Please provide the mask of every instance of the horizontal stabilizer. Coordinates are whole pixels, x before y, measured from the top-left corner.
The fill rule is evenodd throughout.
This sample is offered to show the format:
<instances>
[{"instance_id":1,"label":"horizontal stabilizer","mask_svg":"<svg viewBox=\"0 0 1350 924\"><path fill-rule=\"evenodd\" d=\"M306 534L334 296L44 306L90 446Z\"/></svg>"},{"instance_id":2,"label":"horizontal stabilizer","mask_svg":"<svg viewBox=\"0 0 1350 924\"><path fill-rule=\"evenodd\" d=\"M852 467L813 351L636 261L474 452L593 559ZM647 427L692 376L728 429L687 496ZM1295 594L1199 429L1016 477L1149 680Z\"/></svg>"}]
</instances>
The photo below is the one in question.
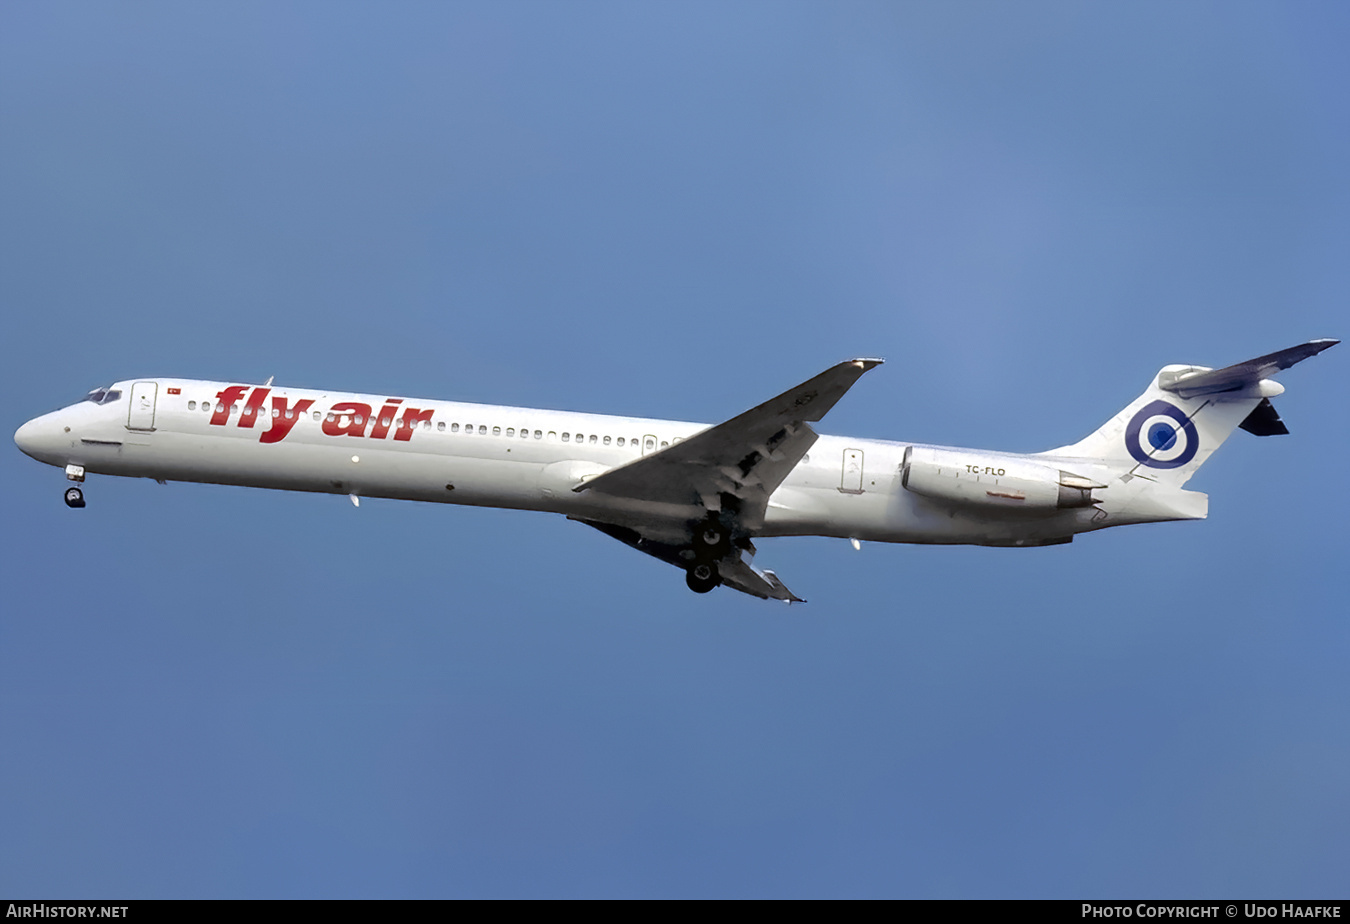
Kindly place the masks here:
<instances>
[{"instance_id":1,"label":"horizontal stabilizer","mask_svg":"<svg viewBox=\"0 0 1350 924\"><path fill-rule=\"evenodd\" d=\"M1243 430L1258 436L1285 435L1289 433L1287 426L1283 423L1270 400L1266 398L1261 401L1243 421L1239 426Z\"/></svg>"},{"instance_id":2,"label":"horizontal stabilizer","mask_svg":"<svg viewBox=\"0 0 1350 924\"><path fill-rule=\"evenodd\" d=\"M1339 343L1336 339L1319 339L1240 363L1219 369L1192 373L1182 373L1172 380L1160 380L1158 384L1160 388L1186 398L1239 390L1254 385L1280 371L1286 369Z\"/></svg>"}]
</instances>

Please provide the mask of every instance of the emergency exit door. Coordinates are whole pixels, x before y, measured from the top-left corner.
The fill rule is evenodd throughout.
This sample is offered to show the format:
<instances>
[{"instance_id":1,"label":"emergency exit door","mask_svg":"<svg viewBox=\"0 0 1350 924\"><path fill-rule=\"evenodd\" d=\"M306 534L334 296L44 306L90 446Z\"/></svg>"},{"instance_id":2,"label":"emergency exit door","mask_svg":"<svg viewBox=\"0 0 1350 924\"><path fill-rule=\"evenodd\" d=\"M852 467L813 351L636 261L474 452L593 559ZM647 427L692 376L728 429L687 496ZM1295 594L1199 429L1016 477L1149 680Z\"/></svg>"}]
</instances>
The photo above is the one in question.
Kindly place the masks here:
<instances>
[{"instance_id":1,"label":"emergency exit door","mask_svg":"<svg viewBox=\"0 0 1350 924\"><path fill-rule=\"evenodd\" d=\"M127 427L128 429L150 431L155 429L155 410L157 394L157 382L136 382L131 391Z\"/></svg>"},{"instance_id":2,"label":"emergency exit door","mask_svg":"<svg viewBox=\"0 0 1350 924\"><path fill-rule=\"evenodd\" d=\"M846 448L843 453L840 492L850 494L859 494L863 493L862 485L864 472L863 461L863 451Z\"/></svg>"}]
</instances>

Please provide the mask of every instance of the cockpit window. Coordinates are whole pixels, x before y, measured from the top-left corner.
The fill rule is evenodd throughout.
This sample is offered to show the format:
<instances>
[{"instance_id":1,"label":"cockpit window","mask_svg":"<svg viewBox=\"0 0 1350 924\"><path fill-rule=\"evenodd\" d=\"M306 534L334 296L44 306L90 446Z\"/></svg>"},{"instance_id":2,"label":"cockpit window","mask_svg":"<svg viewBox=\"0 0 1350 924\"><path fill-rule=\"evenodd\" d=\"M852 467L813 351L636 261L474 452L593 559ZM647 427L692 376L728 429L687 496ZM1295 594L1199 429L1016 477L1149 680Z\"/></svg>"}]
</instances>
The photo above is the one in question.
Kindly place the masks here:
<instances>
[{"instance_id":1,"label":"cockpit window","mask_svg":"<svg viewBox=\"0 0 1350 924\"><path fill-rule=\"evenodd\" d=\"M120 390L115 390L108 388L96 388L86 395L84 400L100 405L104 405L115 402L120 398L121 394Z\"/></svg>"}]
</instances>

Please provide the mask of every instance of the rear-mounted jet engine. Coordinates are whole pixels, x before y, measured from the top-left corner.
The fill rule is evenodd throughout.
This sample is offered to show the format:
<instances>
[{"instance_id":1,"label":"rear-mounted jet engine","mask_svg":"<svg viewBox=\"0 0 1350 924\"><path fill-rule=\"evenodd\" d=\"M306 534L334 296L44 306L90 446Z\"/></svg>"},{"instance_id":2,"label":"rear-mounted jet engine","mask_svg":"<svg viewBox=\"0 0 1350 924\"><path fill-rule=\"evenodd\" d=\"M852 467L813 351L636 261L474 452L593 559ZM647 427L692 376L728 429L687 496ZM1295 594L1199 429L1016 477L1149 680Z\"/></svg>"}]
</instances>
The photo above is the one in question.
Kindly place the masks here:
<instances>
[{"instance_id":1,"label":"rear-mounted jet engine","mask_svg":"<svg viewBox=\"0 0 1350 924\"><path fill-rule=\"evenodd\" d=\"M969 452L917 447L907 447L903 461L901 483L909 491L933 499L976 506L1041 511L1091 506L1096 503L1091 493L1106 486L1057 468L1005 457L985 457Z\"/></svg>"}]
</instances>

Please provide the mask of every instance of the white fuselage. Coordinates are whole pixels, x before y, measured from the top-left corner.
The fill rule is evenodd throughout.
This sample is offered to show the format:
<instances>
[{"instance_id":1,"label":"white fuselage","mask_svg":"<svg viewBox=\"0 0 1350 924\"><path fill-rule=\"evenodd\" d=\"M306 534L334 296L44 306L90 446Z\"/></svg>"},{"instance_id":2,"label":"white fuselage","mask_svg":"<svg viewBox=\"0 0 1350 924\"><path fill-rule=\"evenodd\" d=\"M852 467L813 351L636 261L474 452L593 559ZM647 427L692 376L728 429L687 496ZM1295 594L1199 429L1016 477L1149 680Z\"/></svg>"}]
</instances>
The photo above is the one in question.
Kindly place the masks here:
<instances>
[{"instance_id":1,"label":"white fuselage","mask_svg":"<svg viewBox=\"0 0 1350 924\"><path fill-rule=\"evenodd\" d=\"M676 507L661 509L573 489L590 478L705 430L706 424L537 409L165 378L122 381L110 387L122 394L109 404L82 402L32 420L16 433L16 442L28 455L57 466L81 466L90 473L399 499L545 511L580 519L625 524L659 535L662 519L672 523L672 536L703 511ZM821 535L890 542L1037 545L1108 525L1187 516L1165 511L1130 513L1132 490L1117 482L1095 506L1042 512L971 509L935 502L901 486L901 469L909 443L822 435L772 496L759 536ZM1078 473L1106 482L1118 476L1088 460L1072 460ZM1045 461L1047 457L983 452L971 456L985 466L1000 459Z\"/></svg>"}]
</instances>

